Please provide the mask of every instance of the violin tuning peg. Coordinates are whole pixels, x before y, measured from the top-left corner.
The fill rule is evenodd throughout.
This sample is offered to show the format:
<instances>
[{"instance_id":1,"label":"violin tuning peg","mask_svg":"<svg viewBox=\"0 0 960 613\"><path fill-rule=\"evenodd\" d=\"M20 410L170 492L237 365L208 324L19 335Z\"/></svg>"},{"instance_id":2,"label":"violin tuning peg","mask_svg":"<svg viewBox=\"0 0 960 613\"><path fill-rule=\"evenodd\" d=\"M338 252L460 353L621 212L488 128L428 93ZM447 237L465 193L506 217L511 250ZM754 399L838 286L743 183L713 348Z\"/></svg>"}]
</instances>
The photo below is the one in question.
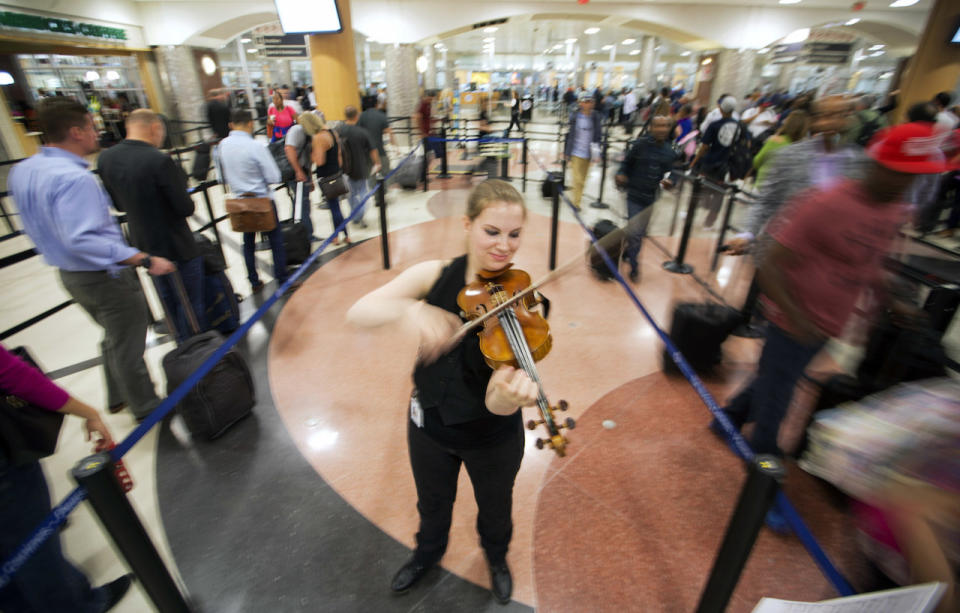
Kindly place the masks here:
<instances>
[{"instance_id":1,"label":"violin tuning peg","mask_svg":"<svg viewBox=\"0 0 960 613\"><path fill-rule=\"evenodd\" d=\"M566 411L569 407L568 403L564 400L560 400L558 404L557 409L560 411Z\"/></svg>"},{"instance_id":2,"label":"violin tuning peg","mask_svg":"<svg viewBox=\"0 0 960 613\"><path fill-rule=\"evenodd\" d=\"M528 421L526 425L527 429L531 430L535 430L536 429L538 425L542 424L544 422L541 420L532 420L532 419Z\"/></svg>"},{"instance_id":3,"label":"violin tuning peg","mask_svg":"<svg viewBox=\"0 0 960 613\"><path fill-rule=\"evenodd\" d=\"M537 449L542 450L545 446L552 447L552 442L548 439L536 439L535 445Z\"/></svg>"},{"instance_id":4,"label":"violin tuning peg","mask_svg":"<svg viewBox=\"0 0 960 613\"><path fill-rule=\"evenodd\" d=\"M576 424L575 420L569 417L564 420L564 425L567 429L571 429L571 430L575 428Z\"/></svg>"}]
</instances>

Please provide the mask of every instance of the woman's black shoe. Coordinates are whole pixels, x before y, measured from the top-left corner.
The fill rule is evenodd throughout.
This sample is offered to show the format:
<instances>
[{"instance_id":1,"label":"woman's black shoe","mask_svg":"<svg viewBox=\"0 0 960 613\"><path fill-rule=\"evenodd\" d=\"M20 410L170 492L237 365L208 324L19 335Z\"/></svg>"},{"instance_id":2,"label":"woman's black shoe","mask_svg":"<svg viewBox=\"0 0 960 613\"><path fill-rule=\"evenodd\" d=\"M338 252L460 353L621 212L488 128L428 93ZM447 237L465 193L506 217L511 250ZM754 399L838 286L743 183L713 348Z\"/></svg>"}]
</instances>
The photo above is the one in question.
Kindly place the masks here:
<instances>
[{"instance_id":1,"label":"woman's black shoe","mask_svg":"<svg viewBox=\"0 0 960 613\"><path fill-rule=\"evenodd\" d=\"M111 610L120 602L131 586L132 580L134 576L131 573L120 577L98 588L106 592L106 599L104 613Z\"/></svg>"},{"instance_id":2,"label":"woman's black shoe","mask_svg":"<svg viewBox=\"0 0 960 613\"><path fill-rule=\"evenodd\" d=\"M512 577L509 569L505 561L495 564L490 564L491 584L491 590L497 600L501 604L507 604L511 601L512 587Z\"/></svg>"},{"instance_id":3,"label":"woman's black shoe","mask_svg":"<svg viewBox=\"0 0 960 613\"><path fill-rule=\"evenodd\" d=\"M424 565L417 561L416 558L412 558L398 570L393 579L391 585L391 589L395 592L399 594L405 593L431 569L433 565Z\"/></svg>"}]
</instances>

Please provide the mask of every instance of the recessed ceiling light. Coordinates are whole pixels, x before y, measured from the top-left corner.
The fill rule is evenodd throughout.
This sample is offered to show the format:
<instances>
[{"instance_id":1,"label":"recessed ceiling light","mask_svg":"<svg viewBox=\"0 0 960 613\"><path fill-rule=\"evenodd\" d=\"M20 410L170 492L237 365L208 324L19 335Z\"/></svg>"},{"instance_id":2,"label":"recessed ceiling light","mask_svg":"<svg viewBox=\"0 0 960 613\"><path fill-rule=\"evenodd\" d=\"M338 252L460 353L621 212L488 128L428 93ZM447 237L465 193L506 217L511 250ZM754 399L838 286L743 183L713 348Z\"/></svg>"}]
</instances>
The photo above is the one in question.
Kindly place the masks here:
<instances>
[{"instance_id":1,"label":"recessed ceiling light","mask_svg":"<svg viewBox=\"0 0 960 613\"><path fill-rule=\"evenodd\" d=\"M849 26L855 25L856 24L860 22L862 20L859 18L852 18L844 23L844 25Z\"/></svg>"},{"instance_id":2,"label":"recessed ceiling light","mask_svg":"<svg viewBox=\"0 0 960 613\"><path fill-rule=\"evenodd\" d=\"M711 63L712 63L712 58L708 58L710 57L706 58L700 63L703 65L707 65Z\"/></svg>"},{"instance_id":3,"label":"recessed ceiling light","mask_svg":"<svg viewBox=\"0 0 960 613\"><path fill-rule=\"evenodd\" d=\"M870 47L869 46L869 51L876 51L884 48L886 46L882 44L877 44Z\"/></svg>"},{"instance_id":4,"label":"recessed ceiling light","mask_svg":"<svg viewBox=\"0 0 960 613\"><path fill-rule=\"evenodd\" d=\"M690 51L685 51L680 54L685 57L686 57L690 56L692 52Z\"/></svg>"},{"instance_id":5,"label":"recessed ceiling light","mask_svg":"<svg viewBox=\"0 0 960 613\"><path fill-rule=\"evenodd\" d=\"M912 6L918 3L920 0L897 0L890 4L890 8L899 8Z\"/></svg>"},{"instance_id":6,"label":"recessed ceiling light","mask_svg":"<svg viewBox=\"0 0 960 613\"><path fill-rule=\"evenodd\" d=\"M598 33L601 29L598 27L591 27L584 30L584 34L586 34L590 35Z\"/></svg>"},{"instance_id":7,"label":"recessed ceiling light","mask_svg":"<svg viewBox=\"0 0 960 613\"><path fill-rule=\"evenodd\" d=\"M885 52L881 50L882 51L877 51L873 53L870 54L871 57L878 57L884 55Z\"/></svg>"},{"instance_id":8,"label":"recessed ceiling light","mask_svg":"<svg viewBox=\"0 0 960 613\"><path fill-rule=\"evenodd\" d=\"M242 42L240 43L247 44L253 41L252 40L251 38L243 38L239 41Z\"/></svg>"},{"instance_id":9,"label":"recessed ceiling light","mask_svg":"<svg viewBox=\"0 0 960 613\"><path fill-rule=\"evenodd\" d=\"M588 54L596 54L597 52L597 50L596 49L592 49L588 51Z\"/></svg>"},{"instance_id":10,"label":"recessed ceiling light","mask_svg":"<svg viewBox=\"0 0 960 613\"><path fill-rule=\"evenodd\" d=\"M602 50L607 51L613 49L613 45L608 44L601 47Z\"/></svg>"},{"instance_id":11,"label":"recessed ceiling light","mask_svg":"<svg viewBox=\"0 0 960 613\"><path fill-rule=\"evenodd\" d=\"M487 27L482 30L486 33L493 33L497 31L499 27L493 26L489 26L491 27Z\"/></svg>"},{"instance_id":12,"label":"recessed ceiling light","mask_svg":"<svg viewBox=\"0 0 960 613\"><path fill-rule=\"evenodd\" d=\"M622 41L623 46L624 45L631 45L635 43L636 43L636 39L632 38L627 38Z\"/></svg>"},{"instance_id":13,"label":"recessed ceiling light","mask_svg":"<svg viewBox=\"0 0 960 613\"><path fill-rule=\"evenodd\" d=\"M251 49L247 49L247 52L252 54L257 52L257 49L253 48L249 48Z\"/></svg>"},{"instance_id":14,"label":"recessed ceiling light","mask_svg":"<svg viewBox=\"0 0 960 613\"><path fill-rule=\"evenodd\" d=\"M770 50L770 48L763 48L759 50L758 51L757 53L762 55L768 53Z\"/></svg>"},{"instance_id":15,"label":"recessed ceiling light","mask_svg":"<svg viewBox=\"0 0 960 613\"><path fill-rule=\"evenodd\" d=\"M779 4L786 5L797 4L801 2L801 0L779 0Z\"/></svg>"},{"instance_id":16,"label":"recessed ceiling light","mask_svg":"<svg viewBox=\"0 0 960 613\"><path fill-rule=\"evenodd\" d=\"M487 43L491 43L496 41L495 37L488 37L483 39L483 42Z\"/></svg>"},{"instance_id":17,"label":"recessed ceiling light","mask_svg":"<svg viewBox=\"0 0 960 613\"><path fill-rule=\"evenodd\" d=\"M637 49L636 49L629 51L629 55L636 55L640 54L641 51Z\"/></svg>"},{"instance_id":18,"label":"recessed ceiling light","mask_svg":"<svg viewBox=\"0 0 960 613\"><path fill-rule=\"evenodd\" d=\"M575 43L579 40L576 38L567 38L564 43L571 44Z\"/></svg>"}]
</instances>

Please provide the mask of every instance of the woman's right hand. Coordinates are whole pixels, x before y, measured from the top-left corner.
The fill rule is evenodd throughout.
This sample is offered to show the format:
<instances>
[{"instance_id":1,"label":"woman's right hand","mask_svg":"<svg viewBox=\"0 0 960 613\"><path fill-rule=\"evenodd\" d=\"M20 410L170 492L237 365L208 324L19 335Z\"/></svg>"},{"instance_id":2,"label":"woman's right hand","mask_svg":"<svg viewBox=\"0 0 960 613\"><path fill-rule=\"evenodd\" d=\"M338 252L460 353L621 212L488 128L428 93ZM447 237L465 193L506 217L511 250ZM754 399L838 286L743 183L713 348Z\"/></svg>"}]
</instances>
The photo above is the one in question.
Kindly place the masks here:
<instances>
[{"instance_id":1,"label":"woman's right hand","mask_svg":"<svg viewBox=\"0 0 960 613\"><path fill-rule=\"evenodd\" d=\"M419 362L426 364L430 364L447 352L461 340L462 336L456 334L462 324L460 318L445 310L419 301L411 307L411 320L419 335Z\"/></svg>"},{"instance_id":2,"label":"woman's right hand","mask_svg":"<svg viewBox=\"0 0 960 613\"><path fill-rule=\"evenodd\" d=\"M103 445L108 448L113 445L113 440L109 431L98 413L86 419L84 426L86 433L86 440L89 441L93 438L97 438L102 441Z\"/></svg>"}]
</instances>

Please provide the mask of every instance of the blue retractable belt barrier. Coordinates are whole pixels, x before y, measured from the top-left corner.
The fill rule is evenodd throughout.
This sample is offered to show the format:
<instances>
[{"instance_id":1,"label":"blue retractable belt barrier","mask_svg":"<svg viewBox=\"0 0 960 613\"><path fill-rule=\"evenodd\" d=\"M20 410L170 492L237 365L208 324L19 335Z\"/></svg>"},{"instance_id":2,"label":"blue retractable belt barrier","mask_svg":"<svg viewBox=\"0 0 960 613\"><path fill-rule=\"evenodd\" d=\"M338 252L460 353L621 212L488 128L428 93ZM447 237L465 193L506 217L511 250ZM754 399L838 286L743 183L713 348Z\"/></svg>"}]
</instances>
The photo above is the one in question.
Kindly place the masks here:
<instances>
[{"instance_id":1,"label":"blue retractable belt barrier","mask_svg":"<svg viewBox=\"0 0 960 613\"><path fill-rule=\"evenodd\" d=\"M431 142L453 142L457 143L466 142L476 142L480 141L485 142L521 142L526 139L520 138L503 138L499 137L481 138L444 138L431 136L426 139Z\"/></svg>"},{"instance_id":2,"label":"blue retractable belt barrier","mask_svg":"<svg viewBox=\"0 0 960 613\"><path fill-rule=\"evenodd\" d=\"M672 341L667 333L662 330L640 301L633 290L620 273L617 263L613 262L604 249L599 248L596 237L584 222L579 211L562 191L561 196L607 266L630 299L651 325L664 343L669 354L681 372L695 390L725 432L731 447L735 454L746 462L752 462L755 455L740 433L732 424L698 376ZM783 492L778 492L777 505L808 551L827 578L841 595L846 596L856 593L850 585L829 559ZM533 159L544 172L549 171L536 155L531 152Z\"/></svg>"},{"instance_id":3,"label":"blue retractable belt barrier","mask_svg":"<svg viewBox=\"0 0 960 613\"><path fill-rule=\"evenodd\" d=\"M168 396L157 407L130 435L109 452L113 461L119 460L155 425L163 419L186 395L247 332L304 273L316 260L330 243L362 209L364 205L380 187L377 185L363 196L361 203L333 232L261 306L253 315L226 339L208 359ZM81 487L77 487L64 499L0 568L0 589L6 586L13 576L40 547L58 528L86 496L86 491ZM417 146L383 179L384 184L391 177L417 152Z\"/></svg>"}]
</instances>

